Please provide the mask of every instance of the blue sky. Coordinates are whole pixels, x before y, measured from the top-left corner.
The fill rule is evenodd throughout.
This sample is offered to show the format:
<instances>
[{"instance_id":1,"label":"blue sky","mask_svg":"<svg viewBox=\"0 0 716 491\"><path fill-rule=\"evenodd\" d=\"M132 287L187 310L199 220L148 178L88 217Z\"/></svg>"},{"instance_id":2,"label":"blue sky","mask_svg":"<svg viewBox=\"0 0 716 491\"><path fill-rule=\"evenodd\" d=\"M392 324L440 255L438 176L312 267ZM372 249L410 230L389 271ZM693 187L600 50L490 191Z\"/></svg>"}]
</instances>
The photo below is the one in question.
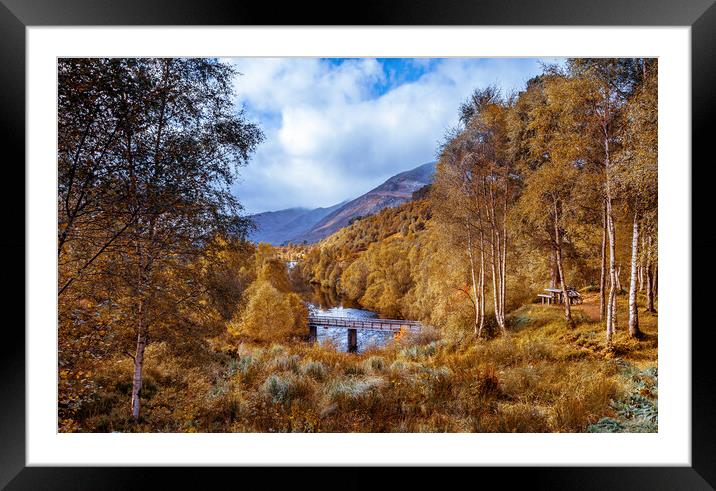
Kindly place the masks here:
<instances>
[{"instance_id":1,"label":"blue sky","mask_svg":"<svg viewBox=\"0 0 716 491\"><path fill-rule=\"evenodd\" d=\"M556 59L480 58L461 59L391 58L318 59L314 58L235 58L230 60L243 75L236 78L235 86L237 103L243 107L248 118L260 124L266 137L247 167L242 168L241 177L234 190L248 213L295 207L312 208L331 205L360 195L397 173L434 160L437 148L447 129L456 125L459 104L476 88L492 85L499 87L505 95L523 89L526 81L541 72L541 63L560 62Z\"/></svg>"}]
</instances>

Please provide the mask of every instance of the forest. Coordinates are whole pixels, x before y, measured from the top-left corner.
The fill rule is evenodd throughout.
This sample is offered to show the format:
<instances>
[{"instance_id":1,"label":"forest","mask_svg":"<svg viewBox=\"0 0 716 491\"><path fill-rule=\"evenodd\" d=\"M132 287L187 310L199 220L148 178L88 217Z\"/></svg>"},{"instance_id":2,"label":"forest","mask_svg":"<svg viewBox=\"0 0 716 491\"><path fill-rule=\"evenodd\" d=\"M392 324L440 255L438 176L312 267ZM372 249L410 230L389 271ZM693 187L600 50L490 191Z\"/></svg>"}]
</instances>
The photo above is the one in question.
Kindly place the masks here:
<instances>
[{"instance_id":1,"label":"forest","mask_svg":"<svg viewBox=\"0 0 716 491\"><path fill-rule=\"evenodd\" d=\"M563 66L547 66L517 94L505 94L496 86L477 87L456 110L460 124L447 130L436 150L437 169L432 183L413 193L413 199L352 222L318 243L278 247L246 240L251 225L231 187L265 136L232 101L234 68L214 59L59 59L58 64L58 427L60 432L620 432L654 432L658 426L658 297L657 120L658 68L656 59L569 59ZM399 334L391 344L356 354L308 341L306 290L319 288L387 318L417 320L426 327L418 334ZM579 295L581 302L540 303L545 288Z\"/></svg>"}]
</instances>

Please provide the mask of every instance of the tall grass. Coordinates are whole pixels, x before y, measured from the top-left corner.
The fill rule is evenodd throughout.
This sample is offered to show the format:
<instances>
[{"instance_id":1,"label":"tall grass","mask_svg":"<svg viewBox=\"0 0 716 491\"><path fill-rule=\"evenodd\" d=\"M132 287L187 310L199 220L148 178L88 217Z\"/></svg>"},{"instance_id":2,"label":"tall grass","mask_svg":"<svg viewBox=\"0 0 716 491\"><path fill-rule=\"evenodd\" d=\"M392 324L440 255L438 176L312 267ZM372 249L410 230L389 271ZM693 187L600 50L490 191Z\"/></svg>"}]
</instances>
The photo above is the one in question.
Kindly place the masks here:
<instances>
[{"instance_id":1,"label":"tall grass","mask_svg":"<svg viewBox=\"0 0 716 491\"><path fill-rule=\"evenodd\" d=\"M329 347L297 341L264 345L245 341L237 346L228 339L213 339L210 347L206 347L199 365L186 354L172 353L166 346L156 345L148 353L143 393L143 414L139 423L129 422L127 409L131 368L131 360L118 358L105 363L94 379L97 389L93 398L79 408L75 431L252 432L296 431L351 432L570 432L593 431L656 431L658 421L655 319L644 318L643 324L648 340L633 344L622 331L616 334L617 353L603 351L601 325L582 320L575 330L565 329L559 310L530 306L516 311L510 320L513 327L509 335L487 340L436 339L435 334L409 339L405 337L389 347L358 355L338 352Z\"/></svg>"}]
</instances>

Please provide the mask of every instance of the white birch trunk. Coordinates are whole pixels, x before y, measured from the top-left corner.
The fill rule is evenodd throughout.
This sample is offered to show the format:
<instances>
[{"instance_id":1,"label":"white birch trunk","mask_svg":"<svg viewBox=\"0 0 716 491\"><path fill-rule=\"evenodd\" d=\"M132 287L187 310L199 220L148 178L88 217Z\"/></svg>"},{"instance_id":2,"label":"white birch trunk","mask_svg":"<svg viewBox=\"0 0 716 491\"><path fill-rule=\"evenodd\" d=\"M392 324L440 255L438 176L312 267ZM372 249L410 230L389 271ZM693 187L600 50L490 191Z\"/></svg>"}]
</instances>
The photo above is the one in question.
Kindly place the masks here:
<instances>
[{"instance_id":1,"label":"white birch trunk","mask_svg":"<svg viewBox=\"0 0 716 491\"><path fill-rule=\"evenodd\" d=\"M480 300L482 307L480 314L480 318L479 325L478 335L481 335L484 327L485 319L485 275L484 252L483 245L481 240L481 249L480 272Z\"/></svg>"},{"instance_id":2,"label":"white birch trunk","mask_svg":"<svg viewBox=\"0 0 716 491\"><path fill-rule=\"evenodd\" d=\"M476 276L471 234L469 229L469 225L467 225L468 229L468 252L470 264L470 268L474 302L475 315L474 326L474 331L475 335L479 335L480 313L480 300L478 296L478 288Z\"/></svg>"},{"instance_id":3,"label":"white birch trunk","mask_svg":"<svg viewBox=\"0 0 716 491\"><path fill-rule=\"evenodd\" d=\"M140 318L139 323L139 330L137 338L137 344L134 359L134 369L132 381L131 406L132 417L135 421L140 417L140 400L142 384L142 375L144 358L144 354L147 342L146 330Z\"/></svg>"},{"instance_id":4,"label":"white birch trunk","mask_svg":"<svg viewBox=\"0 0 716 491\"><path fill-rule=\"evenodd\" d=\"M639 219L638 212L635 211L633 221L632 247L631 256L631 271L630 278L629 301L629 318L628 327L630 337L639 338L641 334L639 328L637 300L638 252L639 230Z\"/></svg>"},{"instance_id":5,"label":"white birch trunk","mask_svg":"<svg viewBox=\"0 0 716 491\"><path fill-rule=\"evenodd\" d=\"M606 202L604 203L603 218L602 243L601 248L601 263L600 286L599 290L600 294L600 321L604 321L606 313L606 279L607 235L607 221Z\"/></svg>"},{"instance_id":6,"label":"white birch trunk","mask_svg":"<svg viewBox=\"0 0 716 491\"><path fill-rule=\"evenodd\" d=\"M606 340L607 347L612 347L612 336L616 329L616 290L617 286L616 265L616 242L612 205L612 198L610 182L610 167L609 144L608 138L605 141L605 157L606 179L606 207L607 229L609 248L609 268L610 284L609 295L607 303L607 313Z\"/></svg>"}]
</instances>

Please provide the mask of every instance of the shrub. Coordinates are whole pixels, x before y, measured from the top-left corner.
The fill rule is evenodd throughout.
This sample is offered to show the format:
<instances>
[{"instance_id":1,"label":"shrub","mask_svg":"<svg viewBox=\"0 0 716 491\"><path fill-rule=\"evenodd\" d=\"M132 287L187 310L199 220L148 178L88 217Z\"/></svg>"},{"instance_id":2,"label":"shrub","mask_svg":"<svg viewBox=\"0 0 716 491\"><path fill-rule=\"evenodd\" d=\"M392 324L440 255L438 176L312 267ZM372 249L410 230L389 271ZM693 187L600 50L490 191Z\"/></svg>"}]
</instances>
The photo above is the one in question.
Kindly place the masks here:
<instances>
[{"instance_id":1,"label":"shrub","mask_svg":"<svg viewBox=\"0 0 716 491\"><path fill-rule=\"evenodd\" d=\"M532 404L524 403L499 403L497 407L497 412L495 426L489 431L530 433L545 432L550 431L548 419L544 411Z\"/></svg>"},{"instance_id":2,"label":"shrub","mask_svg":"<svg viewBox=\"0 0 716 491\"><path fill-rule=\"evenodd\" d=\"M338 405L338 406L355 407L361 403L371 402L371 400L377 400L380 396L380 389L385 385L385 381L381 377L370 376L366 377L355 378L351 377L339 379L332 382L326 387L326 395L329 401Z\"/></svg>"},{"instance_id":3,"label":"shrub","mask_svg":"<svg viewBox=\"0 0 716 491\"><path fill-rule=\"evenodd\" d=\"M555 412L557 428L563 431L578 432L584 430L590 421L594 421L609 403L616 394L616 387L613 381L600 374L596 374L591 377L585 377L581 378L575 377L567 382L566 390L556 402L555 407Z\"/></svg>"},{"instance_id":4,"label":"shrub","mask_svg":"<svg viewBox=\"0 0 716 491\"><path fill-rule=\"evenodd\" d=\"M299 355L292 355L290 356L280 356L273 359L271 363L271 367L277 370L282 371L291 371L297 374L299 373L299 363L300 359Z\"/></svg>"},{"instance_id":5,"label":"shrub","mask_svg":"<svg viewBox=\"0 0 716 491\"><path fill-rule=\"evenodd\" d=\"M452 371L447 367L442 366L435 368L431 368L427 367L423 369L422 373L427 380L431 397L439 400L442 399L447 399L451 396L454 383Z\"/></svg>"},{"instance_id":6,"label":"shrub","mask_svg":"<svg viewBox=\"0 0 716 491\"><path fill-rule=\"evenodd\" d=\"M317 361L309 360L302 366L301 371L305 374L318 381L323 381L326 377L328 371L323 363Z\"/></svg>"},{"instance_id":7,"label":"shrub","mask_svg":"<svg viewBox=\"0 0 716 491\"><path fill-rule=\"evenodd\" d=\"M366 369L370 371L382 372L385 368L385 359L380 356L371 356L365 360L363 364Z\"/></svg>"},{"instance_id":8,"label":"shrub","mask_svg":"<svg viewBox=\"0 0 716 491\"><path fill-rule=\"evenodd\" d=\"M410 360L417 360L425 357L429 357L435 354L437 350L437 342L432 342L426 345L415 345L405 348L400 351L400 356L401 356Z\"/></svg>"},{"instance_id":9,"label":"shrub","mask_svg":"<svg viewBox=\"0 0 716 491\"><path fill-rule=\"evenodd\" d=\"M624 426L618 421L614 419L608 417L604 417L594 424L588 425L586 431L594 433L615 433L624 431Z\"/></svg>"},{"instance_id":10,"label":"shrub","mask_svg":"<svg viewBox=\"0 0 716 491\"><path fill-rule=\"evenodd\" d=\"M350 376L353 375L364 375L365 371L363 367L358 365L350 364L344 368L343 373Z\"/></svg>"},{"instance_id":11,"label":"shrub","mask_svg":"<svg viewBox=\"0 0 716 491\"><path fill-rule=\"evenodd\" d=\"M294 376L283 377L278 375L270 375L263 384L262 389L265 394L271 398L274 403L288 405L291 401L306 396L309 390L306 384Z\"/></svg>"},{"instance_id":12,"label":"shrub","mask_svg":"<svg viewBox=\"0 0 716 491\"><path fill-rule=\"evenodd\" d=\"M268 353L272 356L282 355L282 354L286 353L286 349L283 345L277 344L272 344L269 349Z\"/></svg>"},{"instance_id":13,"label":"shrub","mask_svg":"<svg viewBox=\"0 0 716 491\"><path fill-rule=\"evenodd\" d=\"M225 375L226 378L233 378L236 374L238 370L239 366L239 361L235 358L231 358L228 365Z\"/></svg>"},{"instance_id":14,"label":"shrub","mask_svg":"<svg viewBox=\"0 0 716 491\"><path fill-rule=\"evenodd\" d=\"M390 367L390 371L397 374L401 374L417 368L420 366L419 364L411 361L406 361L398 359L391 363Z\"/></svg>"},{"instance_id":15,"label":"shrub","mask_svg":"<svg viewBox=\"0 0 716 491\"><path fill-rule=\"evenodd\" d=\"M474 385L478 396L483 399L500 396L500 392L499 380L496 372L494 366L489 365L480 372Z\"/></svg>"},{"instance_id":16,"label":"shrub","mask_svg":"<svg viewBox=\"0 0 716 491\"><path fill-rule=\"evenodd\" d=\"M242 380L249 381L258 371L259 366L260 362L252 355L248 355L240 357L237 363L237 371L241 376Z\"/></svg>"}]
</instances>

